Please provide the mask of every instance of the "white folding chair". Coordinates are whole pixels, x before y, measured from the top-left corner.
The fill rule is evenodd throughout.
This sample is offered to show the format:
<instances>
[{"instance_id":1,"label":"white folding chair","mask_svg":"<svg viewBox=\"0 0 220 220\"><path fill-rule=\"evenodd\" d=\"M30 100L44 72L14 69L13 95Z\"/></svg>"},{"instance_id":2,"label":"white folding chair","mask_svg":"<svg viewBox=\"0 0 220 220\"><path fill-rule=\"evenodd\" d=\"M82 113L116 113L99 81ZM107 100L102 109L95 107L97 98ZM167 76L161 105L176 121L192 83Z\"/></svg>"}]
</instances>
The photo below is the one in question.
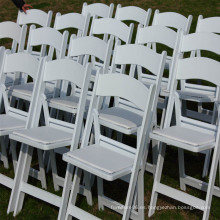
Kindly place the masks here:
<instances>
[{"instance_id":1,"label":"white folding chair","mask_svg":"<svg viewBox=\"0 0 220 220\"><path fill-rule=\"evenodd\" d=\"M149 25L150 18L152 10L150 8L146 11L143 9L139 7L134 6L130 6L122 7L120 3L119 5L118 3L115 16L115 19L117 19L121 21L134 21L138 23L138 28L141 27L145 27ZM138 29L137 30L138 32Z\"/></svg>"},{"instance_id":2,"label":"white folding chair","mask_svg":"<svg viewBox=\"0 0 220 220\"><path fill-rule=\"evenodd\" d=\"M201 80L196 84L189 83L182 79L181 83L181 87L182 93L188 92L187 93L190 97L190 92L192 96L197 96L202 95L210 98L209 100L205 100L205 102L209 102L214 104L213 110L209 110L205 108L202 107L202 99L198 104L198 111L193 110L189 109L188 110L186 106L184 106L185 112L186 115L193 118L214 124L216 122L217 110L217 106L215 102L214 101L216 96L219 96L219 88L213 87L214 86L203 85L201 84ZM196 29L196 33L210 32L211 33L220 33L220 18L218 17L212 17L203 19L202 15L201 14L198 18L197 26ZM204 165L203 172L202 176L204 177L207 176L209 168L209 163L211 155L211 150L202 152L206 155ZM202 56L201 55L201 50L196 50L198 51L192 51L191 53L191 57L197 56L198 57Z\"/></svg>"},{"instance_id":3,"label":"white folding chair","mask_svg":"<svg viewBox=\"0 0 220 220\"><path fill-rule=\"evenodd\" d=\"M162 110L162 116L160 122L160 127L163 126L167 105L170 89L171 81L173 80L172 71L174 64L178 51L180 36L180 29L177 32L165 26L157 25L150 26L143 28L139 28L137 34L136 40L136 44L140 44L142 45L146 44L147 47L151 47L151 44L159 44L168 47L173 50L170 57L170 64L169 73L168 77L162 77L161 88L159 88L160 96L158 100L157 108ZM142 69L139 65L137 68L138 78L140 80L148 87L153 83L157 81L158 76L146 73L144 73ZM146 170L149 172L154 173L158 154L157 144L153 140L152 144L153 156L153 165L147 162L146 166ZM157 119L155 122L155 126L157 126ZM134 73L130 76L134 76Z\"/></svg>"},{"instance_id":4,"label":"white folding chair","mask_svg":"<svg viewBox=\"0 0 220 220\"><path fill-rule=\"evenodd\" d=\"M56 54L58 59L63 57L65 56L67 40L68 36L68 32L66 31L62 34L58 31L50 27L38 28L36 30L34 24L30 29L27 52L32 55L32 48L35 46L42 45L46 46L47 44L49 47L48 56L53 57L54 48L55 49L57 53ZM9 87L9 92L11 96L24 100L29 101L31 100L31 98L33 90L34 82L27 83L27 76L23 78L23 83ZM46 88L46 94L51 97L53 94L53 90L54 84L48 84ZM44 52L43 47L41 51L40 57L44 57Z\"/></svg>"},{"instance_id":5,"label":"white folding chair","mask_svg":"<svg viewBox=\"0 0 220 220\"><path fill-rule=\"evenodd\" d=\"M217 61L209 58L201 57L197 57L183 58L183 53L198 50L207 50L219 54L220 52L220 36L212 33L194 33L196 34L182 35L180 43L180 54L175 64L174 73L175 79L172 85L167 111L166 117L163 129L157 129L150 133L150 137L160 142L160 147L153 187L150 205L149 216L154 215L157 199L159 193L194 207L203 211L203 219L208 219L211 206L212 195L220 196L220 191L219 187L214 187L220 150L219 145L219 133L220 135L219 118L217 125L213 125L190 118L186 117L181 114L181 100L185 98L188 99L187 95L181 96L176 92L178 80L197 79L205 80L212 83L217 86L220 86L219 75L220 63ZM189 185L198 189L206 192L205 200L201 199L165 185L160 182L165 154L166 144L178 147L180 181L180 186L182 190L186 190L186 185ZM196 179L185 174L184 161L184 150L196 153L211 149L214 149L210 174L208 183ZM172 127L170 124L174 103L175 107L176 125ZM203 98L202 96L196 98L199 100ZM196 97L192 100L195 101Z\"/></svg>"},{"instance_id":6,"label":"white folding chair","mask_svg":"<svg viewBox=\"0 0 220 220\"><path fill-rule=\"evenodd\" d=\"M0 102L3 102L5 109L5 113L0 115L0 128L1 150L1 159L4 163L5 168L8 168L7 149L8 141L9 143L8 135L14 131L24 128L26 125L27 119L29 115L28 111L19 110L9 105L9 100L6 88L3 82L5 81L6 77L6 73L11 72L22 71L29 75L30 77L35 79L41 70L41 63L34 57L28 54L24 53L17 53L11 54L8 49L5 54L2 46L0 49L0 53L4 58L1 66L0 79L1 77L0 85L1 89L0 94ZM40 172L36 172L36 170L32 169L30 171L30 175L35 178L41 181L42 187L45 187L45 175L42 169ZM0 174L0 183L7 187L12 188L13 184L13 179ZM16 170L17 161L17 157L16 148L15 142L11 142L11 152L13 161L14 171ZM32 97L31 102L32 104L33 99Z\"/></svg>"},{"instance_id":7,"label":"white folding chair","mask_svg":"<svg viewBox=\"0 0 220 220\"><path fill-rule=\"evenodd\" d=\"M0 39L7 38L9 38L13 40L11 48L11 53L20 52L24 51L24 47L27 29L27 27L28 26L24 25L21 27L16 23L8 21L4 22L1 22L0 25ZM7 87L13 84L15 80L16 75L12 73L8 73L5 83L5 84Z\"/></svg>"},{"instance_id":8,"label":"white folding chair","mask_svg":"<svg viewBox=\"0 0 220 220\"><path fill-rule=\"evenodd\" d=\"M109 6L105 4L101 3L95 3L88 5L87 3L83 3L82 12L82 13L84 16L88 14L90 14L92 18L93 21L95 17L96 18L99 17L104 18L111 18L113 13L114 5L112 2Z\"/></svg>"},{"instance_id":9,"label":"white folding chair","mask_svg":"<svg viewBox=\"0 0 220 220\"><path fill-rule=\"evenodd\" d=\"M98 59L103 62L104 73L108 72L110 61L113 43L111 39L107 42L98 38L90 36L80 38L76 38L72 35L68 52L68 58L71 59L74 57L78 57L78 62L85 66L88 64L89 57L92 56ZM48 98L47 100L49 107L56 109L62 110L66 113L71 113L70 119L66 121L71 121L74 119L75 109L79 100L79 96L81 93L81 89L72 87L73 89L68 96L67 90L67 86L63 85L60 94L57 96L54 95L53 98ZM88 91L86 102L84 117L86 119L87 114L92 94L92 91ZM55 149L55 153L63 154L70 150L67 148L58 148L60 149ZM94 71L94 66L91 67L93 68L91 78L95 79L94 78L97 70Z\"/></svg>"},{"instance_id":10,"label":"white folding chair","mask_svg":"<svg viewBox=\"0 0 220 220\"><path fill-rule=\"evenodd\" d=\"M42 78L38 77L36 83L39 83L38 90L35 90L33 95L35 99L35 103L30 110L30 116L26 128L11 134L11 139L22 143L21 151L15 176L15 180L14 187L11 194L8 210L8 212L14 211L14 215L21 211L24 199L24 194L28 194L58 207L60 207L61 201L60 197L27 183L28 177L28 172L26 172L30 167L34 148L50 152L52 170L52 174L54 182L54 189L59 191L59 185L63 185L63 181L61 177L58 176L55 161L54 149L71 145L72 138L75 143L79 142L83 120L83 116L88 88L92 69L92 65L89 64L85 67L74 61L69 59L62 59L51 61L46 57L43 68ZM44 93L45 89L46 83L50 81L55 81L60 79L70 81L78 87L82 89L78 104L75 108L75 123L68 123L61 120L50 117L46 97ZM44 112L45 122L45 126L39 126L39 120L42 107ZM84 194L90 197L90 191L88 195L83 190Z\"/></svg>"},{"instance_id":11,"label":"white folding chair","mask_svg":"<svg viewBox=\"0 0 220 220\"><path fill-rule=\"evenodd\" d=\"M69 163L64 186L62 207L60 211L58 219L64 219L65 213L67 208L66 219L69 214L80 219L88 217L86 213L75 206L75 201L79 185L80 175L77 170L73 184L71 193L68 208L67 207L67 202L69 195L73 169L73 165L93 174L98 176L98 190L99 208L102 209L106 206L110 208L117 206L121 207L121 203L113 202L103 195L103 191L102 178L111 181L120 178L125 178L131 172L127 170L129 166L140 166L139 161L134 163L120 156L126 155L126 153L135 155L142 154L142 160L145 150L140 152L139 144L149 136L143 136L143 126L147 126L150 129L151 120L153 120L155 112L157 100L159 93L156 92L157 85L153 84L148 88L138 80L124 74L111 73L109 74L99 75L94 87L93 99L91 101L90 107L80 150L75 150L78 146L72 146L71 151L63 155L63 159ZM157 83L160 84L162 74L165 61L165 51L163 55L157 54L152 50L141 45L123 45L116 48L116 54L114 58L114 64L136 64L144 67L159 75ZM126 134L132 134L138 131L137 146L137 151L122 143L105 136L100 133L100 125L107 127ZM135 168L135 173L132 173L129 181L130 187L126 203L127 207L131 206L133 199L134 189L137 182L138 169ZM143 173L138 175L138 184L140 184L138 188L138 205L143 205ZM103 97L108 97L112 95L119 104L113 107L107 108L101 101ZM95 144L87 147L91 129L94 122L95 140ZM154 87L153 101L148 100L151 104L145 109L139 105L141 103L146 106L145 100L149 98L148 93ZM130 215L129 210L120 209L113 209L124 215L124 219L128 219ZM132 217L137 218L143 215L143 210L139 212L132 211ZM151 111L151 118L145 119L146 111Z\"/></svg>"}]
</instances>

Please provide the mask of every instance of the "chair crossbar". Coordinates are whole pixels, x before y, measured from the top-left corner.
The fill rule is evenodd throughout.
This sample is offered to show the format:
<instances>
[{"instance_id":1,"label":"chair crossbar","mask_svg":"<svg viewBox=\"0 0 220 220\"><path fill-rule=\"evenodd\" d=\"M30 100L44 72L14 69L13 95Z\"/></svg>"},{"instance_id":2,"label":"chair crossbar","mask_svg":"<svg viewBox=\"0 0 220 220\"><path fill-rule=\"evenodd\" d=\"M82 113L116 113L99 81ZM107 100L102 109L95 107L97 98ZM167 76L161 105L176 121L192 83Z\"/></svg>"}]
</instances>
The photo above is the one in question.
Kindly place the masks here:
<instances>
[{"instance_id":1,"label":"chair crossbar","mask_svg":"<svg viewBox=\"0 0 220 220\"><path fill-rule=\"evenodd\" d=\"M196 209L204 210L205 208L205 200L200 199L194 196L188 194L179 190L172 188L161 183L155 183L155 191L159 193L174 199L184 203L189 204L189 205L198 208Z\"/></svg>"}]
</instances>

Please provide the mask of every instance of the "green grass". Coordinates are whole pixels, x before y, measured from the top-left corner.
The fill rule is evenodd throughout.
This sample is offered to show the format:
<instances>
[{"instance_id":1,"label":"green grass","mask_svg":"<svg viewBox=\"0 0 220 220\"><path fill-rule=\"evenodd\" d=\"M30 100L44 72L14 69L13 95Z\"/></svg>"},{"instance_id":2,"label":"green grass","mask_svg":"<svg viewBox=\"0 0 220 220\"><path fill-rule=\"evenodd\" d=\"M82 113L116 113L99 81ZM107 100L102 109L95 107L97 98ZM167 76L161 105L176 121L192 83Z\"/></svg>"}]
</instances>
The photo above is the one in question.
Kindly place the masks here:
<instances>
[{"instance_id":1,"label":"green grass","mask_svg":"<svg viewBox=\"0 0 220 220\"><path fill-rule=\"evenodd\" d=\"M154 9L159 9L161 12L166 11L174 11L187 16L191 14L194 16L190 32L194 32L195 30L198 15L202 14L204 17L219 16L220 12L220 2L216 0L165 0L148 0L134 1L123 0L119 1L99 1L108 4L112 2L116 5L119 3L123 6L129 5L133 5L141 7L145 9L152 8L154 14ZM11 219L24 220L22 219L29 220L37 219L42 220L56 219L58 214L58 208L55 207L33 198L29 196L25 196L24 206L21 212L14 218L11 214L7 215L6 212L11 190L0 185L0 219L3 220ZM157 210L151 219L202 219L202 212L198 210L182 209L177 209L177 207L185 205L164 196L159 196L158 203L157 202L158 207L166 207L166 209ZM34 6L33 7L46 11L51 10L55 13L60 12L63 14L69 12L81 12L81 9L83 1L75 0L49 0L45 1L41 0L26 1ZM166 154L162 182L179 189L177 150L172 147L168 147ZM86 199L82 196L78 196L77 205L81 208L104 219L121 219L122 216L105 207L105 211L99 211L97 203L97 192L96 185L93 186L93 198L94 204L91 208L86 202ZM186 152L185 154L186 168L186 173L195 177L201 178L202 168L204 159L204 155L200 154L199 155ZM121 181L115 181L112 183L108 182L104 182L105 194L121 202L125 202L125 197L127 190L127 184ZM7 0L1 0L0 22L8 20L12 21L16 21L17 14L17 10L11 2ZM151 174L145 173L144 179L145 189L145 215L147 220L148 207L150 200L151 193L153 182L153 178ZM220 199L213 196L210 215L210 219L220 219ZM205 197L205 193L194 189L190 187L187 187L187 192L204 199ZM9 170L4 169L2 163L0 163L0 173L13 177L13 171L11 162ZM65 172L65 164L62 162L61 157L57 157L59 164L59 173L64 176ZM48 191L53 192L54 194L51 172L47 177ZM34 185L40 187L40 182L32 178L29 178L29 182ZM0 42L3 45L11 46L8 39ZM134 137L129 137L125 140L128 142L134 142ZM216 185L220 184L217 175ZM98 1L86 1L90 4ZM56 194L61 196L61 190Z\"/></svg>"}]
</instances>

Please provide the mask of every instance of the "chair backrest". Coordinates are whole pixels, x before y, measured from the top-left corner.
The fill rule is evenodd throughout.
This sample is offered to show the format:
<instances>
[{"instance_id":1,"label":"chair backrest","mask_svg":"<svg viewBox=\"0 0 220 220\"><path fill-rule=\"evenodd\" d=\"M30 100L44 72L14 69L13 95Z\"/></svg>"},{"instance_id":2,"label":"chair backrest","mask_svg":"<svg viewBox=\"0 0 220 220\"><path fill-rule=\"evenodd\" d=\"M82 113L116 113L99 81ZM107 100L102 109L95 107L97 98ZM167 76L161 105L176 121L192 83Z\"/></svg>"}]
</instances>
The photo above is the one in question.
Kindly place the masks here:
<instances>
[{"instance_id":1,"label":"chair backrest","mask_svg":"<svg viewBox=\"0 0 220 220\"><path fill-rule=\"evenodd\" d=\"M203 32L207 32L220 34L220 17L212 17L206 18L204 19L202 15L199 15L196 28L196 32L198 33ZM191 54L191 56L201 56L201 54L200 50L196 50L198 51L193 51Z\"/></svg>"},{"instance_id":2,"label":"chair backrest","mask_svg":"<svg viewBox=\"0 0 220 220\"><path fill-rule=\"evenodd\" d=\"M134 6L130 6L122 7L120 3L119 5L118 3L115 16L115 19L117 19L121 21L134 21L141 25L143 27L149 26L148 25L149 23L152 10L150 8L146 11L143 9L139 7Z\"/></svg>"},{"instance_id":3,"label":"chair backrest","mask_svg":"<svg viewBox=\"0 0 220 220\"><path fill-rule=\"evenodd\" d=\"M159 54L147 47L142 45L132 44L128 44L130 45L118 45L116 48L113 58L112 73L115 73L116 67L118 65L123 65L121 72L125 70L125 65L131 65L130 67L130 71L129 75L134 75L133 72L135 71L135 67L139 66L146 70L150 71L155 77L155 81L150 84L156 84L156 95L157 99L159 95L162 77L164 70L165 62L166 58L166 54L165 50L162 54ZM133 108L133 112L134 111L141 114L138 109L131 105L125 100L123 100L119 98L115 98L115 106L118 106L126 109L130 109ZM156 99L153 108L155 112L156 111L156 107L157 101ZM132 87L130 88L133 92L134 91Z\"/></svg>"},{"instance_id":4,"label":"chair backrest","mask_svg":"<svg viewBox=\"0 0 220 220\"><path fill-rule=\"evenodd\" d=\"M80 38L75 38L73 35L71 38L70 45L68 53L68 57L75 57L75 56L79 57L78 62L81 62L84 66L88 64L89 56L91 56L98 59L102 62L103 62L103 68L105 73L109 71L108 70L110 63L111 54L112 50L113 42L111 39L107 42L99 38L91 36L84 37ZM85 57L80 57L83 56Z\"/></svg>"},{"instance_id":5,"label":"chair backrest","mask_svg":"<svg viewBox=\"0 0 220 220\"><path fill-rule=\"evenodd\" d=\"M111 3L109 6L105 4L101 3L95 3L88 5L87 3L83 3L82 14L85 15L90 14L92 18L97 17L108 18L112 17L114 6L115 5Z\"/></svg>"},{"instance_id":6,"label":"chair backrest","mask_svg":"<svg viewBox=\"0 0 220 220\"><path fill-rule=\"evenodd\" d=\"M152 120L152 111L151 107L153 103L155 96L155 85L153 85L149 88L145 87L141 82L131 77L127 76L123 74L99 74L95 83L93 96L91 102L82 141L81 148L88 146L89 137L92 126L94 123L95 139L95 143L99 144L103 147L111 148L111 149L135 159L140 163L140 155L144 155L144 143L148 136L147 131L149 132ZM103 100L103 97L110 97L108 96L120 97L121 99L125 99L132 103L135 106L143 111L143 118L140 131L140 140L138 140L136 149L128 145L115 141L110 138L103 135L100 131L100 127L99 112L101 104L101 100ZM141 138L144 136L144 139ZM73 149L75 148L73 145Z\"/></svg>"},{"instance_id":7,"label":"chair backrest","mask_svg":"<svg viewBox=\"0 0 220 220\"><path fill-rule=\"evenodd\" d=\"M166 91L169 91L172 78L173 78L171 74L176 56L177 56L180 38L181 31L179 29L177 32L165 26L157 25L154 26L150 26L142 28L139 28L137 33L136 44L145 45L150 48L152 43L153 44L161 44L173 50L173 52L170 58L171 58L169 66L169 74L168 79L163 77L162 82L162 86L168 90ZM141 69L142 68L138 68L138 78L142 80L147 83L153 83L156 79L154 75L144 74Z\"/></svg>"},{"instance_id":8,"label":"chair backrest","mask_svg":"<svg viewBox=\"0 0 220 220\"><path fill-rule=\"evenodd\" d=\"M33 46L41 46L41 51L40 55L41 57L46 55L46 46L50 46L48 54L51 58L53 56L54 48L58 54L57 53L57 58L61 58L64 57L66 50L67 40L68 36L68 32L66 30L62 35L60 32L53 28L48 27L38 28L36 30L35 25L31 25L30 30L27 49L28 53L31 53L32 51Z\"/></svg>"},{"instance_id":9,"label":"chair backrest","mask_svg":"<svg viewBox=\"0 0 220 220\"><path fill-rule=\"evenodd\" d=\"M199 15L197 23L196 32L207 32L218 33L219 35L220 31L220 17L215 17L203 18L203 16L201 15Z\"/></svg>"},{"instance_id":10,"label":"chair backrest","mask_svg":"<svg viewBox=\"0 0 220 220\"><path fill-rule=\"evenodd\" d=\"M78 62L84 66L86 66L88 63L90 57L94 59L95 60L96 58L103 63L103 68L106 74L106 72L108 72L110 61L113 43L111 39L107 42L99 38L94 37L92 36L88 36L80 38L75 38L74 34L73 36L71 36L69 48L68 53L68 57L70 58L77 57L77 62ZM67 93L68 86L65 82L64 84L63 82L61 90L61 95ZM97 69L94 62L92 60L93 72L93 76L95 77ZM79 88L75 88L78 94L78 92ZM87 94L91 97L91 93ZM57 96L57 94L54 95Z\"/></svg>"},{"instance_id":11,"label":"chair backrest","mask_svg":"<svg viewBox=\"0 0 220 220\"><path fill-rule=\"evenodd\" d=\"M171 86L171 92L167 110L167 114L165 120L165 126L169 126L171 118L172 110L173 105L176 94L177 85L179 80L198 79L204 80L209 82L219 87L220 85L219 73L220 67L220 62L207 57L197 57L183 58L183 53L192 51L197 50L203 50L212 52L220 56L220 36L216 34L212 33L196 33L185 35L184 36L183 32L180 40L179 55L174 66L173 71L174 71L173 75L175 78ZM176 108L176 118L177 124L184 124L184 126L189 126L197 128L199 123L199 127L205 128L204 124L209 127L207 123L196 121L198 120L191 119L181 116L180 106L180 102L176 100L175 104ZM202 87L198 90L202 95ZM180 97L183 99L185 97Z\"/></svg>"},{"instance_id":12,"label":"chair backrest","mask_svg":"<svg viewBox=\"0 0 220 220\"><path fill-rule=\"evenodd\" d=\"M29 24L34 24L39 25L43 27L49 27L51 23L52 15L52 11L50 11L47 13L41 10L35 9L31 9L24 13L19 10L17 19L17 23L20 25Z\"/></svg>"},{"instance_id":13,"label":"chair backrest","mask_svg":"<svg viewBox=\"0 0 220 220\"><path fill-rule=\"evenodd\" d=\"M12 44L11 52L14 53L17 51L18 52L22 52L24 49L25 39L26 37L27 27L26 25L20 26L16 23L8 21L4 22L1 22L0 25L0 39L7 38L9 38L13 40L14 42L14 44ZM18 44L18 48L16 51L17 46Z\"/></svg>"},{"instance_id":14,"label":"chair backrest","mask_svg":"<svg viewBox=\"0 0 220 220\"><path fill-rule=\"evenodd\" d=\"M72 28L77 29L77 37L79 37L86 36L87 34L89 24L90 16L89 14L84 15L77 13L70 13L62 15L58 12L56 15L54 24L54 28L57 30L61 30L69 28Z\"/></svg>"},{"instance_id":15,"label":"chair backrest","mask_svg":"<svg viewBox=\"0 0 220 220\"><path fill-rule=\"evenodd\" d=\"M41 72L41 61L40 61L35 57L29 54L25 53L16 53L12 54L8 49L4 54L4 59L3 57L0 73L1 98L0 99L2 102L2 97L3 99L4 105L6 113L10 115L21 119L26 120L27 116L27 112L15 108L10 106L9 103L9 98L5 88L4 83L6 78L6 74L8 73L12 73L21 72L26 74L34 80ZM3 46L2 48L1 46L1 55L4 50ZM31 102L34 101L32 97Z\"/></svg>"},{"instance_id":16,"label":"chair backrest","mask_svg":"<svg viewBox=\"0 0 220 220\"><path fill-rule=\"evenodd\" d=\"M128 26L124 23L116 19L110 18L102 18L98 19L95 19L91 28L90 36L95 34L100 35L98 34L110 35L111 38L115 38L125 43L125 44L129 44L131 41L132 34L134 25L132 24L129 25L131 26Z\"/></svg>"},{"instance_id":17,"label":"chair backrest","mask_svg":"<svg viewBox=\"0 0 220 220\"><path fill-rule=\"evenodd\" d=\"M189 33L192 20L192 15L189 15L188 18L180 14L173 12L166 12L160 13L159 10L156 10L154 14L154 16L153 20L152 25L160 25L170 27L170 28L181 29L187 34Z\"/></svg>"}]
</instances>

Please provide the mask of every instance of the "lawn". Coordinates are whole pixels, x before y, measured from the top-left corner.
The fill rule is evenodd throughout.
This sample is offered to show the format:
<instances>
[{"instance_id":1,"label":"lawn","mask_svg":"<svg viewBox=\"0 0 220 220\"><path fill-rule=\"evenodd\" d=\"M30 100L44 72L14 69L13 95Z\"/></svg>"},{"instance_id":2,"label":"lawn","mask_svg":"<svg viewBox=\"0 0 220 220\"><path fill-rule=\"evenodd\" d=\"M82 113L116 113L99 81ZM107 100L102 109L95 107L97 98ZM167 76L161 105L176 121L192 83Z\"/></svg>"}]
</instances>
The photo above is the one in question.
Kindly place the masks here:
<instances>
[{"instance_id":1,"label":"lawn","mask_svg":"<svg viewBox=\"0 0 220 220\"><path fill-rule=\"evenodd\" d=\"M116 1L103 1L105 0L99 2L108 4L113 3L116 5L120 3L123 6L132 5L140 7L144 9L152 8L154 14L154 9L159 9L161 12L166 11L172 11L183 14L184 16L193 15L193 20L190 32L194 32L198 16L201 14L205 17L220 16L220 2L216 0L152 0L130 1L126 0ZM58 214L58 208L55 207L26 195L23 210L14 218L11 214L7 216L6 212L11 190L0 185L0 220L13 219L21 220L22 219L28 219L32 220L39 219L45 220L46 219L56 219ZM164 196L159 196L157 206L162 210L157 210L151 219L202 219L202 212L198 210L187 207L183 209L180 208L185 205ZM64 14L70 12L81 12L83 1L75 0L50 0L46 1L42 0L31 0L26 2L30 4L35 8L43 10L45 11L52 10L54 15L58 12ZM162 182L178 189L179 188L177 150L168 146L166 154ZM94 205L91 207L87 205L86 200L83 196L78 196L77 205L89 212L96 215L101 218L106 219L121 219L121 215L118 214L111 210L106 208L105 211L98 211L96 185L93 186L93 197ZM204 155L200 154L194 154L185 152L186 173L195 177L201 178L204 158ZM116 181L112 183L106 182L104 184L105 193L123 203L127 190L127 184L121 181ZM5 0L0 0L1 4L0 21L16 21L17 14L17 10L11 1ZM147 220L148 206L150 201L153 178L152 174L146 172L144 177L145 181L145 215ZM220 198L213 197L210 215L210 219L220 219ZM0 173L13 177L12 163L10 163L10 168L7 170L4 169L2 163L0 163ZM204 199L205 193L194 189L190 187L187 187L187 192ZM64 176L65 172L65 165L62 160L58 155L57 159L59 162L59 173ZM51 173L49 173L47 181L49 191L54 193ZM29 177L29 182L40 187L40 182ZM134 137L127 137L126 140L129 141L134 142ZM217 176L216 185L220 184L218 180L220 176ZM8 45L7 41L0 41L3 44ZM94 3L98 1L88 1L88 4ZM55 194L62 195L61 191Z\"/></svg>"}]
</instances>

